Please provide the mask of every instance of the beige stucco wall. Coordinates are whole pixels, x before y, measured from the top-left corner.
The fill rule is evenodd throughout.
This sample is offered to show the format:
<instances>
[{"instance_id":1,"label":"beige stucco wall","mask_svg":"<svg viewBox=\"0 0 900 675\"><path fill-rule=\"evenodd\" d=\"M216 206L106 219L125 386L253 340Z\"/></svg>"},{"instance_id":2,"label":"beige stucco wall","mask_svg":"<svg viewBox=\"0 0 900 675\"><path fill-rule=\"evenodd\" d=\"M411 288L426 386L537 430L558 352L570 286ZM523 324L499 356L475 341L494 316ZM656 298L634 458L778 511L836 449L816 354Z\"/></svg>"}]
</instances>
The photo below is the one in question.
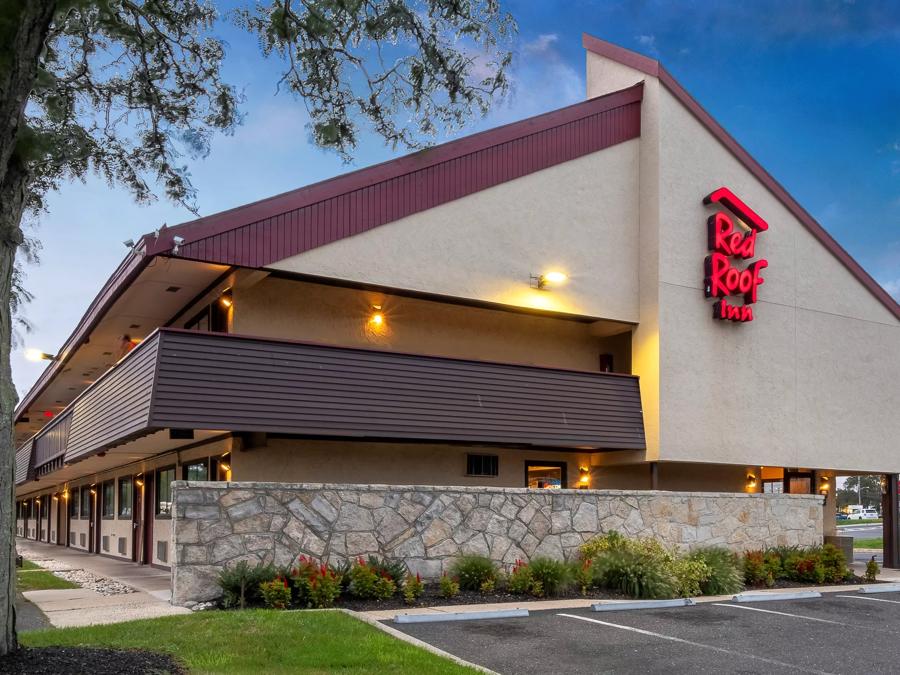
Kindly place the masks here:
<instances>
[{"instance_id":1,"label":"beige stucco wall","mask_svg":"<svg viewBox=\"0 0 900 675\"><path fill-rule=\"evenodd\" d=\"M608 351L616 354L616 368L628 366L628 348L618 337L600 338L592 336L590 325L582 322L437 302L386 294L270 277L250 287L234 289L233 331L237 333L355 347L367 347L405 352L591 370L598 370L600 354ZM380 305L385 321L380 327L370 322L374 304Z\"/></svg>"},{"instance_id":2,"label":"beige stucco wall","mask_svg":"<svg viewBox=\"0 0 900 675\"><path fill-rule=\"evenodd\" d=\"M638 296L638 324L633 332L632 372L641 377L641 391L647 448L645 456L648 461L659 459L660 436L659 421L660 408L659 337L659 277L660 255L659 154L660 134L659 101L661 87L656 79L587 51L586 60L586 96L590 99L632 86L640 82L644 83L638 158L638 190L637 213L639 291Z\"/></svg>"},{"instance_id":3,"label":"beige stucco wall","mask_svg":"<svg viewBox=\"0 0 900 675\"><path fill-rule=\"evenodd\" d=\"M716 140L669 92L661 95L661 211L667 214L667 226L661 229L662 256L660 272L661 402L661 458L895 472L900 470L896 439L900 437L900 417L896 413L896 401L900 399L900 323L799 221ZM702 206L702 196L722 184L730 187L769 222L771 228L757 237L757 256L769 260L752 324L733 324L711 319L711 302L702 296L702 265L706 250L706 219L712 209Z\"/></svg>"},{"instance_id":4,"label":"beige stucco wall","mask_svg":"<svg viewBox=\"0 0 900 675\"><path fill-rule=\"evenodd\" d=\"M320 441L270 438L266 447L246 449L233 454L233 479L240 481L330 482L361 483L387 483L404 485L427 484L466 486L524 487L525 461L540 461L567 462L568 487L578 487L579 467L590 467L590 456L586 454L532 450L429 444L406 444L339 441ZM466 476L466 457L467 453L497 455L499 476L495 477L480 477Z\"/></svg>"},{"instance_id":5,"label":"beige stucco wall","mask_svg":"<svg viewBox=\"0 0 900 675\"><path fill-rule=\"evenodd\" d=\"M270 265L276 269L485 301L633 322L638 320L637 217L638 140L632 140L482 191ZM569 282L551 291L539 291L529 288L529 275L556 269L569 274Z\"/></svg>"},{"instance_id":6,"label":"beige stucco wall","mask_svg":"<svg viewBox=\"0 0 900 675\"><path fill-rule=\"evenodd\" d=\"M589 97L645 81L640 158L640 220L642 241L658 241L658 272L641 267L641 314L633 348L633 370L640 375L648 435L647 459L753 465L800 466L876 472L900 472L900 459L895 438L900 437L900 416L894 411L900 396L900 323L792 214L653 77L588 52L587 61ZM712 319L712 302L702 296L703 260L707 253L706 220L713 209L702 204L702 197L721 185L729 186L770 223L770 229L758 237L757 256L768 260L753 323L737 325ZM658 345L640 335L658 320ZM658 363L659 400L654 402L653 361Z\"/></svg>"}]
</instances>

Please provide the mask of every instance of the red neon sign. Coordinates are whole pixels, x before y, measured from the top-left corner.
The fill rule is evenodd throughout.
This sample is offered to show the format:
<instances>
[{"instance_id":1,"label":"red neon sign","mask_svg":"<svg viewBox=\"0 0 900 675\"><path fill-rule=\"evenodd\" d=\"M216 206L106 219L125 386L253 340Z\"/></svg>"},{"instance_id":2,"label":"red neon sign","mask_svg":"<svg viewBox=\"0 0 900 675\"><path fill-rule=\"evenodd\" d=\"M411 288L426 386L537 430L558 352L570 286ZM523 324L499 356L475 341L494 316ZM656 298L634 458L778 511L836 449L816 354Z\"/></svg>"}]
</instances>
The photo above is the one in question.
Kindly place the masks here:
<instances>
[{"instance_id":1,"label":"red neon sign","mask_svg":"<svg viewBox=\"0 0 900 675\"><path fill-rule=\"evenodd\" d=\"M704 261L704 287L706 297L718 298L713 311L713 318L738 322L752 321L754 317L751 305L758 301L758 287L765 282L760 273L769 265L766 259L759 259L742 269L732 263L732 259L746 260L754 257L757 234L768 230L768 224L726 187L721 187L704 198L704 204L721 204L737 216L747 227L736 227L731 217L723 211L717 212L708 218L708 247L711 252ZM733 296L743 297L743 305L729 304L727 298Z\"/></svg>"}]
</instances>

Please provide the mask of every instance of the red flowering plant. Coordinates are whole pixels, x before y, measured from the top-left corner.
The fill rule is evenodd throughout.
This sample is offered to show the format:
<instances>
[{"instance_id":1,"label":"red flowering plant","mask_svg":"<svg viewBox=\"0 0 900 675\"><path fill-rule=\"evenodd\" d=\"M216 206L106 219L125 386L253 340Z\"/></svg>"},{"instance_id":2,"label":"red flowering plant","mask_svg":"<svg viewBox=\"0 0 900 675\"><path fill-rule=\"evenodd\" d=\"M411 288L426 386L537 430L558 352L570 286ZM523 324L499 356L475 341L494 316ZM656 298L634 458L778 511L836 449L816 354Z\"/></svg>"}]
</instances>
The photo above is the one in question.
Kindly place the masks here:
<instances>
[{"instance_id":1,"label":"red flowering plant","mask_svg":"<svg viewBox=\"0 0 900 675\"><path fill-rule=\"evenodd\" d=\"M291 570L291 580L296 592L296 600L298 605L317 608L331 607L340 595L341 591L341 574L329 565L317 561L307 555L300 555Z\"/></svg>"}]
</instances>

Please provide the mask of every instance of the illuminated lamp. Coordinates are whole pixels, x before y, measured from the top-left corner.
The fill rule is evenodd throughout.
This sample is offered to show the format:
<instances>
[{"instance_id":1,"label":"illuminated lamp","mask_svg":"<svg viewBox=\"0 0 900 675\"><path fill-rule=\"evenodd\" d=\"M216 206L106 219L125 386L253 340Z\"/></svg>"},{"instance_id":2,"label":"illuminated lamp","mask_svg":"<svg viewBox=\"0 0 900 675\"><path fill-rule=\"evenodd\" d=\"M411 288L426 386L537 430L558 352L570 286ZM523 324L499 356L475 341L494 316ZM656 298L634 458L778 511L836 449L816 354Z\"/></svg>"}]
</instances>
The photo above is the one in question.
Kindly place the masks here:
<instances>
[{"instance_id":1,"label":"illuminated lamp","mask_svg":"<svg viewBox=\"0 0 900 675\"><path fill-rule=\"evenodd\" d=\"M67 488L63 490L62 497L64 500L68 500L69 496L69 492Z\"/></svg>"},{"instance_id":2,"label":"illuminated lamp","mask_svg":"<svg viewBox=\"0 0 900 675\"><path fill-rule=\"evenodd\" d=\"M531 275L530 279L532 287L542 290L548 290L548 285L558 285L563 283L569 278L566 274L560 271L550 271L537 275Z\"/></svg>"},{"instance_id":3,"label":"illuminated lamp","mask_svg":"<svg viewBox=\"0 0 900 675\"><path fill-rule=\"evenodd\" d=\"M579 488L587 488L589 484L590 480L590 471L588 467L583 466L579 468Z\"/></svg>"},{"instance_id":4,"label":"illuminated lamp","mask_svg":"<svg viewBox=\"0 0 900 675\"><path fill-rule=\"evenodd\" d=\"M220 469L226 472L230 472L231 468L229 464L222 462L224 463L220 463Z\"/></svg>"},{"instance_id":5,"label":"illuminated lamp","mask_svg":"<svg viewBox=\"0 0 900 675\"><path fill-rule=\"evenodd\" d=\"M233 300L230 291L226 291L219 299L219 301L225 308L229 308L233 305Z\"/></svg>"},{"instance_id":6,"label":"illuminated lamp","mask_svg":"<svg viewBox=\"0 0 900 675\"><path fill-rule=\"evenodd\" d=\"M58 501L59 499L58 495L53 495L52 497L53 501Z\"/></svg>"},{"instance_id":7,"label":"illuminated lamp","mask_svg":"<svg viewBox=\"0 0 900 675\"><path fill-rule=\"evenodd\" d=\"M821 476L820 479L819 489L819 493L825 496L829 493L830 489L830 480L828 476Z\"/></svg>"},{"instance_id":8,"label":"illuminated lamp","mask_svg":"<svg viewBox=\"0 0 900 675\"><path fill-rule=\"evenodd\" d=\"M92 496L96 497L97 493L98 492L94 489L92 487L89 491Z\"/></svg>"},{"instance_id":9,"label":"illuminated lamp","mask_svg":"<svg viewBox=\"0 0 900 675\"><path fill-rule=\"evenodd\" d=\"M43 416L48 419L52 418L54 415L53 411L48 410L43 411Z\"/></svg>"},{"instance_id":10,"label":"illuminated lamp","mask_svg":"<svg viewBox=\"0 0 900 675\"><path fill-rule=\"evenodd\" d=\"M756 475L752 473L748 473L746 479L746 487L747 491L755 491L757 484L757 479Z\"/></svg>"},{"instance_id":11,"label":"illuminated lamp","mask_svg":"<svg viewBox=\"0 0 900 675\"><path fill-rule=\"evenodd\" d=\"M56 358L53 354L46 353L39 349L33 348L27 348L24 353L27 360L37 362L44 360L54 361Z\"/></svg>"},{"instance_id":12,"label":"illuminated lamp","mask_svg":"<svg viewBox=\"0 0 900 675\"><path fill-rule=\"evenodd\" d=\"M138 479L135 479L135 485L138 487L142 487L144 486L144 482L140 478L136 478Z\"/></svg>"}]
</instances>

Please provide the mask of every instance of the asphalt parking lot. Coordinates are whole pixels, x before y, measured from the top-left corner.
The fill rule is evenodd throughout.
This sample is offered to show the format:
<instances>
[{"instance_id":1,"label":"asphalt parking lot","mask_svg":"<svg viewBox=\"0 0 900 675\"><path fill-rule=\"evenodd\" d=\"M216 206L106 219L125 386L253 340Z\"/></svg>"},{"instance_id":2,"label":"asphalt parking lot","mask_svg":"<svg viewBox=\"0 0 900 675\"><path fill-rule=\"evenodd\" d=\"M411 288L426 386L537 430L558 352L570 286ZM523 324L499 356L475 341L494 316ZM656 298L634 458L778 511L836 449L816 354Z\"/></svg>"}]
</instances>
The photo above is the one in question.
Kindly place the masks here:
<instances>
[{"instance_id":1,"label":"asphalt parking lot","mask_svg":"<svg viewBox=\"0 0 900 675\"><path fill-rule=\"evenodd\" d=\"M900 673L900 593L864 595L848 592L827 594L819 599L751 603L704 603L691 607L657 610L593 612L588 609L536 611L526 618L396 625L391 626L471 662L505 674L598 673Z\"/></svg>"}]
</instances>

